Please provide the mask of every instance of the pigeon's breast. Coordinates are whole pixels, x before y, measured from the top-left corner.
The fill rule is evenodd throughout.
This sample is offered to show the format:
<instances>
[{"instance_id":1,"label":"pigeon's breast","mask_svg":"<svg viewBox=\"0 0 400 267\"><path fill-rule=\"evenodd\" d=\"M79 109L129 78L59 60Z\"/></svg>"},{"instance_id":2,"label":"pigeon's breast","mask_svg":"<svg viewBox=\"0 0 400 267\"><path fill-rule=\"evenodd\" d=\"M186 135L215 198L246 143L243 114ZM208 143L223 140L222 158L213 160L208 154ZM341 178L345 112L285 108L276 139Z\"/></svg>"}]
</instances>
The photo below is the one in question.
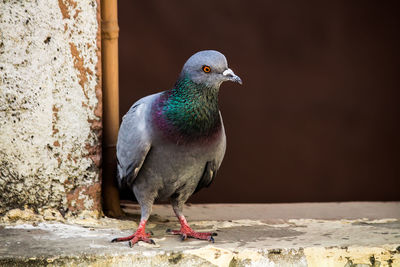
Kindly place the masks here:
<instances>
[{"instance_id":1,"label":"pigeon's breast","mask_svg":"<svg viewBox=\"0 0 400 267\"><path fill-rule=\"evenodd\" d=\"M213 142L209 142L208 145L203 145L185 144L177 145L171 142L166 142L163 138L155 140L143 166L135 182L135 186L138 192L151 192L155 195L157 199L165 200L178 191L182 193L192 194L197 186L204 172L207 162L214 160L216 152L221 149L222 143L222 137Z\"/></svg>"}]
</instances>

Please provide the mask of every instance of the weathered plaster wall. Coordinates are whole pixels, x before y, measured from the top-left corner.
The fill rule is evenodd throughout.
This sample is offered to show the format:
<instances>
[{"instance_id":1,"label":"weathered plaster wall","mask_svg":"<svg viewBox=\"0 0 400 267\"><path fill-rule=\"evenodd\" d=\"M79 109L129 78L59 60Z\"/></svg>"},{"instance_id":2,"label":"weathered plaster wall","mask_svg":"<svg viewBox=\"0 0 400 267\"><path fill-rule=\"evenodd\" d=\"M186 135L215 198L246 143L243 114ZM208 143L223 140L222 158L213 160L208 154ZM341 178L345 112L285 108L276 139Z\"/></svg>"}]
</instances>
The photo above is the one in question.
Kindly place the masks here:
<instances>
[{"instance_id":1,"label":"weathered plaster wall","mask_svg":"<svg viewBox=\"0 0 400 267\"><path fill-rule=\"evenodd\" d=\"M99 13L99 2L94 0L56 0L8 1L0 1L0 214L10 209L28 207L35 209L46 208L58 209L61 213L65 212L76 213L85 210L96 212L100 211L100 159L101 109Z\"/></svg>"}]
</instances>

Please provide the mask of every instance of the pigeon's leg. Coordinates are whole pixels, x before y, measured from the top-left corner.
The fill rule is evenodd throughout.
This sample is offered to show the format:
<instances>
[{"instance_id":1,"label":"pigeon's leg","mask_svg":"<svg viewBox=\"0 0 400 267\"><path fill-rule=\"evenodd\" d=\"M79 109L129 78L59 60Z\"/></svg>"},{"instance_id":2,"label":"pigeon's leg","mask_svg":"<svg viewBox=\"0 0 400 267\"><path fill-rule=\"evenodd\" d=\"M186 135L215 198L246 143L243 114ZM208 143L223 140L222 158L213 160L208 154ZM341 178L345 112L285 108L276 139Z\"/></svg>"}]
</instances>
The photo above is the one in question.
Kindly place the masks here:
<instances>
[{"instance_id":1,"label":"pigeon's leg","mask_svg":"<svg viewBox=\"0 0 400 267\"><path fill-rule=\"evenodd\" d=\"M194 238L204 240L208 240L214 243L214 238L212 237L217 235L217 233L209 232L195 232L188 224L185 217L182 212L183 208L182 210L183 203L173 198L172 203L173 209L180 222L181 226L180 230L172 230L168 229L167 232L168 233L176 235L181 235L181 239L184 240L188 238Z\"/></svg>"},{"instance_id":2,"label":"pigeon's leg","mask_svg":"<svg viewBox=\"0 0 400 267\"><path fill-rule=\"evenodd\" d=\"M141 219L138 227L136 231L133 235L128 236L128 237L115 238L110 242L120 242L129 241L129 246L132 247L133 245L139 241L141 241L152 244L156 244L153 240L149 238L151 234L152 233L146 233L145 230L145 226L148 219L150 215L151 209L151 205L150 207L141 205Z\"/></svg>"}]
</instances>

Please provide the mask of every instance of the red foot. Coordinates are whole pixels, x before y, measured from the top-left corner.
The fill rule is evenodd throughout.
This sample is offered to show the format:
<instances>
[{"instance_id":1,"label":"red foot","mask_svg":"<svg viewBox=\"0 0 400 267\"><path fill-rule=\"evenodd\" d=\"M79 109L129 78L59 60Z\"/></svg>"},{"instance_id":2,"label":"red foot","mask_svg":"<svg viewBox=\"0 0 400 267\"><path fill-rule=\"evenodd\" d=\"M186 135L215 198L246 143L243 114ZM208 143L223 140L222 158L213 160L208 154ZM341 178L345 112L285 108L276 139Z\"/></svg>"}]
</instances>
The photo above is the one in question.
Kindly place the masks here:
<instances>
[{"instance_id":1,"label":"red foot","mask_svg":"<svg viewBox=\"0 0 400 267\"><path fill-rule=\"evenodd\" d=\"M131 247L139 241L141 241L152 244L155 244L154 240L150 239L151 233L145 233L145 223L147 222L141 222L136 232L132 235L127 237L115 238L110 242L120 242L129 241L129 246Z\"/></svg>"},{"instance_id":2,"label":"red foot","mask_svg":"<svg viewBox=\"0 0 400 267\"><path fill-rule=\"evenodd\" d=\"M188 238L194 238L202 240L206 240L210 241L214 244L214 240L213 236L217 236L217 233L207 232L196 232L190 228L190 227L187 223L185 218L183 217L179 217L179 218L181 225L181 229L179 230L174 230L168 229L167 232L168 233L176 235L181 235L181 237L182 241Z\"/></svg>"}]
</instances>

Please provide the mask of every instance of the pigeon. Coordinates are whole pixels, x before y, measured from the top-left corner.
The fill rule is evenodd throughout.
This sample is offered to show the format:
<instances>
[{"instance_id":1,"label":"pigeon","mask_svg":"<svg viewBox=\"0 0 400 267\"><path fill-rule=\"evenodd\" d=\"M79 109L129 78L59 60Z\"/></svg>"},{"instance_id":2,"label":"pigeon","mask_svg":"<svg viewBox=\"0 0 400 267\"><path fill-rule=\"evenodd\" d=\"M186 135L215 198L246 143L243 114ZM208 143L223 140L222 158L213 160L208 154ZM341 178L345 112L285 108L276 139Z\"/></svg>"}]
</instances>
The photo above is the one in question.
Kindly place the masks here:
<instances>
[{"instance_id":1,"label":"pigeon","mask_svg":"<svg viewBox=\"0 0 400 267\"><path fill-rule=\"evenodd\" d=\"M171 234L180 235L182 240L193 238L214 242L215 233L207 232L196 232L189 226L183 213L183 206L190 196L202 188L209 186L215 177L223 159L226 148L226 137L221 114L218 105L218 96L220 85L226 81L230 81L242 84L242 80L228 67L226 57L221 53L214 50L206 50L195 53L187 60L175 84L172 89L144 97L133 104L122 120L119 131L116 150L117 158L117 178L120 187L127 187L132 190L141 208L141 218L136 232L131 236L112 239L112 242L128 241L131 247L140 240L154 245L154 240L149 238L151 234L145 232L146 223L150 215L155 200L170 200L173 210L181 225L180 230L166 230Z\"/></svg>"}]
</instances>

